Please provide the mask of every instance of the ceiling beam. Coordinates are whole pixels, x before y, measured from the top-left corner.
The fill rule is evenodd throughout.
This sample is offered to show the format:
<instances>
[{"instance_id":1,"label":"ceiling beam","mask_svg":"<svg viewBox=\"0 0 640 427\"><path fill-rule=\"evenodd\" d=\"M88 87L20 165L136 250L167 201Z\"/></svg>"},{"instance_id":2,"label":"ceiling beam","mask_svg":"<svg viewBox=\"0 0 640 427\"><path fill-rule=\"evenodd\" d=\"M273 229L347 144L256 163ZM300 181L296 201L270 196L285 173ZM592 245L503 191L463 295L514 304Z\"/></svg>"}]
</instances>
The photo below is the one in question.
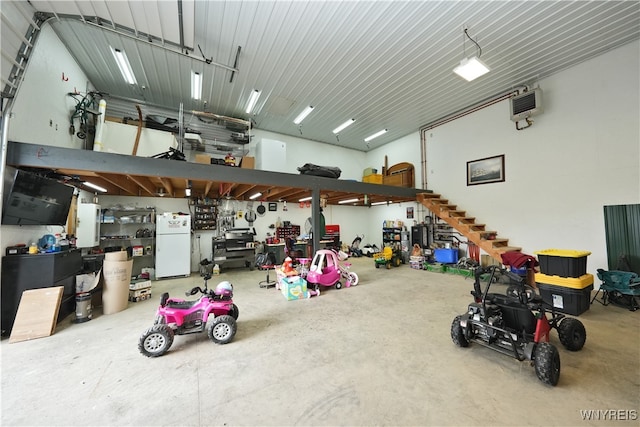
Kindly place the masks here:
<instances>
[{"instance_id":1,"label":"ceiling beam","mask_svg":"<svg viewBox=\"0 0 640 427\"><path fill-rule=\"evenodd\" d=\"M426 193L431 191L418 189L374 184L307 175L247 169L222 165L204 164L94 151L8 141L6 164L15 167L29 167L55 169L71 169L80 173L97 174L104 178L114 175L127 175L157 180L164 186L168 193L173 194L173 186L167 178L207 182L204 195L218 197L226 192L244 185L251 186L259 185L272 189L263 195L263 200L277 200L285 194L297 194L296 191L319 191L323 194L336 193L336 198L343 197L347 194L375 196L381 196L386 200L395 199L405 201L416 201L418 193ZM131 194L132 189L118 180L116 184L125 191ZM216 185L222 192L210 194Z\"/></svg>"}]
</instances>

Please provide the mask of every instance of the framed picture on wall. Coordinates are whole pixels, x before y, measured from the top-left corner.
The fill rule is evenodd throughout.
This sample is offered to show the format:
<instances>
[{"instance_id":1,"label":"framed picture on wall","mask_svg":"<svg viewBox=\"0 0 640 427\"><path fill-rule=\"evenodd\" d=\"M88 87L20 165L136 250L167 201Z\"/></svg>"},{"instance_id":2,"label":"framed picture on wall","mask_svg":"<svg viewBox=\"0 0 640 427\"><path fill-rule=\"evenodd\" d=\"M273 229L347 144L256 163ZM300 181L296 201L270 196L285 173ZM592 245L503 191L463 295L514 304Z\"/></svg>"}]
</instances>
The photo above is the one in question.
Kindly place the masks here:
<instances>
[{"instance_id":1,"label":"framed picture on wall","mask_svg":"<svg viewBox=\"0 0 640 427\"><path fill-rule=\"evenodd\" d=\"M268 205L268 210L271 211L277 211L277 203L275 202L269 202Z\"/></svg>"},{"instance_id":2,"label":"framed picture on wall","mask_svg":"<svg viewBox=\"0 0 640 427\"><path fill-rule=\"evenodd\" d=\"M467 186L473 185L500 182L505 181L505 155L500 155L471 161L467 161Z\"/></svg>"},{"instance_id":3,"label":"framed picture on wall","mask_svg":"<svg viewBox=\"0 0 640 427\"><path fill-rule=\"evenodd\" d=\"M407 219L413 219L414 217L414 208L412 207L407 207L406 210L406 215Z\"/></svg>"}]
</instances>

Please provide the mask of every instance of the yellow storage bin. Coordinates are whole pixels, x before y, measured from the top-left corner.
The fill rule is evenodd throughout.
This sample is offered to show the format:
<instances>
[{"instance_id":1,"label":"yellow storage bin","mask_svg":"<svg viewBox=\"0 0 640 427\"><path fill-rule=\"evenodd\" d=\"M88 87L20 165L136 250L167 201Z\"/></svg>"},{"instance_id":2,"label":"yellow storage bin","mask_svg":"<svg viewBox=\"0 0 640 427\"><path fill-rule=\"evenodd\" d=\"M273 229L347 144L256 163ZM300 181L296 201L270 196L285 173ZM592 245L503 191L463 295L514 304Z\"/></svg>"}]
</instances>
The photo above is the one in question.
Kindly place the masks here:
<instances>
[{"instance_id":1,"label":"yellow storage bin","mask_svg":"<svg viewBox=\"0 0 640 427\"><path fill-rule=\"evenodd\" d=\"M369 183L382 184L383 180L383 176L380 174L371 174L369 175L363 176L363 178L362 182Z\"/></svg>"},{"instance_id":2,"label":"yellow storage bin","mask_svg":"<svg viewBox=\"0 0 640 427\"><path fill-rule=\"evenodd\" d=\"M587 251L570 250L558 249L547 249L545 250L538 251L534 253L538 255L550 256L565 257L578 258L585 257L591 254L591 252Z\"/></svg>"},{"instance_id":3,"label":"yellow storage bin","mask_svg":"<svg viewBox=\"0 0 640 427\"><path fill-rule=\"evenodd\" d=\"M570 277L564 277L547 275L542 273L535 273L535 282L539 284L553 285L558 286L575 289L582 289L586 288L594 283L594 276L591 274L585 274L581 276L576 278Z\"/></svg>"},{"instance_id":4,"label":"yellow storage bin","mask_svg":"<svg viewBox=\"0 0 640 427\"><path fill-rule=\"evenodd\" d=\"M535 252L538 256L541 272L548 275L565 277L578 278L586 274L587 266L587 257L592 252L585 251L554 249L549 249Z\"/></svg>"}]
</instances>

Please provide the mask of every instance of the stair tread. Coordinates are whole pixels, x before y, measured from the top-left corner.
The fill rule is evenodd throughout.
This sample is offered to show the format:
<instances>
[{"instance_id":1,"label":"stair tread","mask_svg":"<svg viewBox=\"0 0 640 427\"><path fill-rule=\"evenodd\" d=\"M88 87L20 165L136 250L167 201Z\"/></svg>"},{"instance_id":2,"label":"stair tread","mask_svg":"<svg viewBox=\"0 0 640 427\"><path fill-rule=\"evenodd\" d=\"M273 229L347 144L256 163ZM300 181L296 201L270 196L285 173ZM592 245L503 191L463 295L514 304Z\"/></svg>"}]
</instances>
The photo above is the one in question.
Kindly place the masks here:
<instances>
[{"instance_id":1,"label":"stair tread","mask_svg":"<svg viewBox=\"0 0 640 427\"><path fill-rule=\"evenodd\" d=\"M416 197L421 203L432 211L435 215L454 228L471 240L475 240L491 257L501 262L501 255L506 252L521 251L522 247L508 246L509 239L503 238L486 239L482 236L493 235L497 235L498 231L489 230L485 230L486 224L476 223L474 222L476 218L464 216L466 211L456 209L458 205L449 204L448 200L441 198L441 195L433 193L421 193Z\"/></svg>"}]
</instances>

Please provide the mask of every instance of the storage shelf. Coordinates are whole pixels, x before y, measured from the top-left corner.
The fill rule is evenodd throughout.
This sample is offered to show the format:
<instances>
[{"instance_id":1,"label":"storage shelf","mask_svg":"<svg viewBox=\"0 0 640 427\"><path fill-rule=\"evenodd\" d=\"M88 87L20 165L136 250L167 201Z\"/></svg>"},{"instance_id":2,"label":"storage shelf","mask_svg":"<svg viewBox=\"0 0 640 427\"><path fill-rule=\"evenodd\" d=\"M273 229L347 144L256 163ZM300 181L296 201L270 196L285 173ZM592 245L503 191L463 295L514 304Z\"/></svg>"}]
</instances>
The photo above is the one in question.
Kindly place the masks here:
<instances>
[{"instance_id":1,"label":"storage shelf","mask_svg":"<svg viewBox=\"0 0 640 427\"><path fill-rule=\"evenodd\" d=\"M134 267L132 271L132 276L138 276L141 272L143 268L155 268L155 209L148 208L132 209L124 209L113 207L102 208L101 232L103 233L100 237L100 247L104 250L108 248L115 248L120 247L123 249L130 247L143 247L148 252L141 255L131 255L134 262ZM151 233L151 236L145 237L135 237L140 230ZM109 221L104 221L105 216L109 217Z\"/></svg>"}]
</instances>

